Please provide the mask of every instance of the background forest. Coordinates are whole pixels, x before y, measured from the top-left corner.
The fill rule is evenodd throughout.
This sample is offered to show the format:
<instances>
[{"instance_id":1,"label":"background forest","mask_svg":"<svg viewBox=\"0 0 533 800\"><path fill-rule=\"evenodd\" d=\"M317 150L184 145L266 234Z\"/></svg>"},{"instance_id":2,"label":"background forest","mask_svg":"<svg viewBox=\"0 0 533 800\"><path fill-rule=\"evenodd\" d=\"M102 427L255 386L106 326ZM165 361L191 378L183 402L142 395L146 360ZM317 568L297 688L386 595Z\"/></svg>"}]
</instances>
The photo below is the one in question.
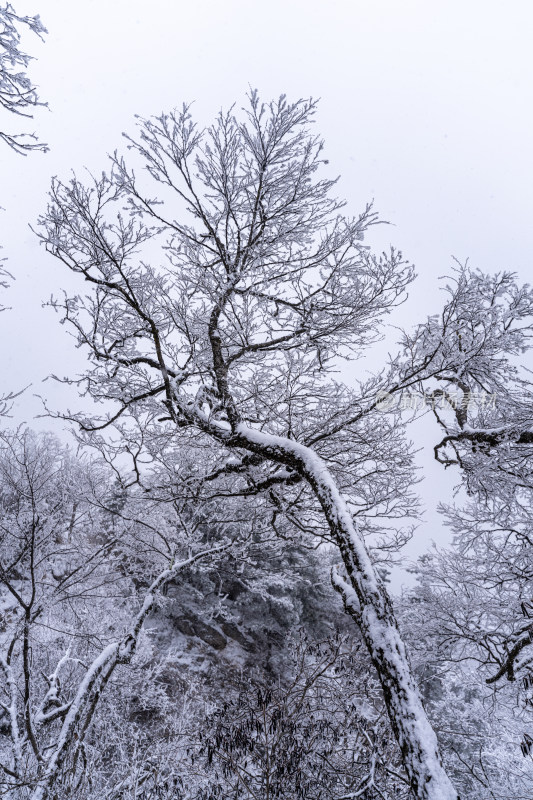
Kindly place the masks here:
<instances>
[{"instance_id":1,"label":"background forest","mask_svg":"<svg viewBox=\"0 0 533 800\"><path fill-rule=\"evenodd\" d=\"M370 204L353 217L339 193L314 122L318 104L313 99L264 99L253 89L204 127L189 106L138 121L137 132L94 173L55 177L32 234L64 276L49 302L83 354L76 374L57 379L70 401L43 400L50 425L69 423L69 437L34 430L9 418L24 392L4 374L0 417L0 793L14 800L301 798L327 800L529 798L533 787L532 416L531 382L527 362L533 325L533 290L509 270L492 274L452 261L435 313L404 322L397 316L416 275L400 251L388 246L381 253L367 243L380 219ZM30 79L22 34L47 35L39 17L22 16L9 4L0 7L0 90L2 145L25 165L48 149L38 134L26 135L15 125L45 105ZM413 431L426 415L433 419L425 445L442 473L452 471L458 488L454 498L439 505L451 545L427 550L410 567L414 580L401 592L391 590L390 571L407 565L404 551L422 515ZM10 255L1 272L2 306L8 306L18 266ZM385 337L391 351L384 356L378 344Z\"/></svg>"}]
</instances>

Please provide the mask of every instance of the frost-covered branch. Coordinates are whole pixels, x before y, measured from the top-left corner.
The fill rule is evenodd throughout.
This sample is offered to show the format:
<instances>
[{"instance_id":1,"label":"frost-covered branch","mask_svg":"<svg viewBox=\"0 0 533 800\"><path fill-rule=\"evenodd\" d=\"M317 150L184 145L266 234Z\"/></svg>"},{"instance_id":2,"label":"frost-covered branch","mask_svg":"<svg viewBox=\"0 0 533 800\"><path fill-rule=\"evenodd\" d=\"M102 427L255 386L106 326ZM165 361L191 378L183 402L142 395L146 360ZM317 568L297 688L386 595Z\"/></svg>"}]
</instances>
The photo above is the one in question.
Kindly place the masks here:
<instances>
[{"instance_id":1,"label":"frost-covered branch","mask_svg":"<svg viewBox=\"0 0 533 800\"><path fill-rule=\"evenodd\" d=\"M116 667L130 663L135 651L143 624L157 602L158 594L183 570L201 560L224 551L231 544L222 544L197 553L161 572L149 587L140 610L132 622L127 632L121 639L106 646L92 662L84 674L74 698L69 704L68 710L57 737L55 745L47 756L44 774L32 795L30 800L46 800L59 777L64 764L67 758L74 758L82 743L95 711L99 700Z\"/></svg>"},{"instance_id":2,"label":"frost-covered branch","mask_svg":"<svg viewBox=\"0 0 533 800\"><path fill-rule=\"evenodd\" d=\"M48 105L39 99L37 90L26 74L26 70L32 58L20 49L21 36L20 29L25 26L40 38L47 32L38 15L32 17L17 15L11 3L6 3L0 10L0 106L6 111L15 115L31 118L33 108ZM0 129L0 139L16 152L23 155L32 150L48 151L48 146L40 142L35 134L13 134Z\"/></svg>"}]
</instances>

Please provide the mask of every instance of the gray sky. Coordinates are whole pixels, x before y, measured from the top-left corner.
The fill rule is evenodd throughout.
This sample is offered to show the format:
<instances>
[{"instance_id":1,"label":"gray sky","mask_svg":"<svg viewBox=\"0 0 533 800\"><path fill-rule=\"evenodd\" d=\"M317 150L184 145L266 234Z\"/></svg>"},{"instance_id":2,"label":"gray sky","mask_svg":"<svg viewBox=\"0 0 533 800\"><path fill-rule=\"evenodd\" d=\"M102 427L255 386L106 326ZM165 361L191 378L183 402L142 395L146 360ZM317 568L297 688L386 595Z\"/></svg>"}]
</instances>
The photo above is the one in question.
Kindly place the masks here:
<instances>
[{"instance_id":1,"label":"gray sky","mask_svg":"<svg viewBox=\"0 0 533 800\"><path fill-rule=\"evenodd\" d=\"M48 373L70 374L83 367L83 354L76 350L52 311L41 309L41 303L71 280L53 259L40 250L28 226L44 208L51 176L106 168L106 153L122 146L121 131L134 131L134 115L151 116L194 99L197 118L207 123L221 107L242 101L250 84L266 99L286 93L290 99L310 95L321 98L316 130L326 139L326 156L341 179L338 192L348 200L348 212L357 213L369 199L393 227L381 228L369 243L398 245L416 266L420 276L398 321L408 326L439 307L437 277L450 271L453 255L487 271L514 269L525 282L530 277L533 246L532 128L533 6L528 0L501 2L490 0L365 0L317 2L313 0L271 0L267 3L238 0L198 0L188 3L160 0L83 0L13 0L18 13L39 13L49 31L45 45L32 36L25 36L25 48L37 57L30 74L51 106L28 123L51 147L51 153L19 157L4 147L1 152L0 239L16 282L6 297L13 310L0 315L0 390L33 384L15 405L14 422L29 421L41 409L31 392L47 394L58 407L66 405L66 394L42 380ZM448 495L451 480L428 463L428 473ZM13 118L1 123L15 132L18 120ZM426 489L429 506L438 492Z\"/></svg>"}]
</instances>

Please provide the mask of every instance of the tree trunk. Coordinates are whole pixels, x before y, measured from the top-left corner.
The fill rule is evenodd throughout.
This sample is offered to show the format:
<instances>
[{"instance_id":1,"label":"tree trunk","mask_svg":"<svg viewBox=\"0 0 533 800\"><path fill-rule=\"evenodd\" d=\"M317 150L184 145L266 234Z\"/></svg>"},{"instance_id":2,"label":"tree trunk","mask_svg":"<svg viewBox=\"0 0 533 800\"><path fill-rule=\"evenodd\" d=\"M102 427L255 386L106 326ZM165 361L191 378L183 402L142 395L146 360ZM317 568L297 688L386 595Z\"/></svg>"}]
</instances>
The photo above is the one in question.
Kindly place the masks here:
<instances>
[{"instance_id":1,"label":"tree trunk","mask_svg":"<svg viewBox=\"0 0 533 800\"><path fill-rule=\"evenodd\" d=\"M263 433L240 424L236 431L240 446L275 461L283 463L300 473L309 483L321 505L333 537L339 547L350 583L345 585L349 596L344 598L353 610L357 607L357 620L382 686L386 705L393 729L401 750L404 765L411 784L413 796L420 800L460 800L443 766L436 736L426 715L418 689L412 675L404 644L401 638L390 598L374 567L362 536L354 524L350 513L325 463L310 449L292 440Z\"/></svg>"}]
</instances>

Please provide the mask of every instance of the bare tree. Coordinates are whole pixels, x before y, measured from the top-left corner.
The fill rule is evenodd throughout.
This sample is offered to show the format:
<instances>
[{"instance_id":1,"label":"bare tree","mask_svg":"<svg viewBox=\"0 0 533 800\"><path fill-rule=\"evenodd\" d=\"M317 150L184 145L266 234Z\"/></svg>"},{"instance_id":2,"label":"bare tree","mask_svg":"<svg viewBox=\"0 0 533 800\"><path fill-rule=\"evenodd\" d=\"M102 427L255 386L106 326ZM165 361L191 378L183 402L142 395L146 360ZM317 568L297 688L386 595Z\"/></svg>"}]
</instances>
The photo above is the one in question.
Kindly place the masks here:
<instances>
[{"instance_id":1,"label":"bare tree","mask_svg":"<svg viewBox=\"0 0 533 800\"><path fill-rule=\"evenodd\" d=\"M0 7L0 107L12 114L29 118L33 117L30 110L38 106L48 105L39 99L36 87L32 84L25 71L32 58L20 48L21 36L20 30L25 26L42 39L46 31L38 15L33 17L17 15L11 3L7 3ZM47 151L49 146L38 141L35 134L11 134L0 128L0 139L16 152L23 155L33 150ZM0 396L0 417L8 415L12 402L21 392L8 392ZM0 257L0 290L6 289L13 277L4 266L5 259ZM7 309L0 301L0 312Z\"/></svg>"},{"instance_id":2,"label":"bare tree","mask_svg":"<svg viewBox=\"0 0 533 800\"><path fill-rule=\"evenodd\" d=\"M48 105L39 100L37 89L26 74L26 70L32 58L21 49L21 29L25 27L41 38L47 32L38 16L18 16L10 2L0 8L0 106L9 113L31 119L33 108ZM16 152L23 155L33 150L40 150L45 152L49 149L46 144L39 142L35 134L12 134L0 129L0 139Z\"/></svg>"},{"instance_id":3,"label":"bare tree","mask_svg":"<svg viewBox=\"0 0 533 800\"><path fill-rule=\"evenodd\" d=\"M0 417L6 416L9 412L12 400L16 397L18 393L8 392L7 393L0 395ZM0 290L6 289L8 287L9 283L13 276L1 265L7 260L2 258L0 261ZM0 312L7 310L6 306L0 304Z\"/></svg>"},{"instance_id":4,"label":"bare tree","mask_svg":"<svg viewBox=\"0 0 533 800\"><path fill-rule=\"evenodd\" d=\"M294 492L301 491L299 526L307 528L306 507L311 516L319 511L342 557L344 572L336 571L332 581L359 625L379 678L414 796L423 800L457 800L457 794L443 769L436 737L427 719L396 622L392 603L370 556L364 536L368 494L374 491L383 516L406 513L411 460L397 416L381 414L376 393L386 388L393 393L414 382L413 373L393 385L384 374L360 383L352 391L333 378L337 357L355 358L379 337L382 318L401 301L413 273L396 250L375 257L361 240L377 219L369 206L357 219L341 215L342 203L330 197L335 181L316 175L324 166L321 141L308 130L316 105L311 101L261 103L253 92L243 118L222 111L212 127L202 132L192 122L189 109L141 122L140 139L128 144L146 168L152 187L143 189L142 182L117 154L111 172L86 187L75 178L67 185L55 180L41 235L48 251L92 286L92 293L58 302L82 345L88 347L92 365L80 383L94 399L115 401L116 409L103 418L76 417L89 438L114 423L130 444L135 426L146 448L154 454L167 440L209 442L212 469L197 478L212 485L230 478L236 492L263 494L280 514L290 515Z\"/></svg>"}]
</instances>

